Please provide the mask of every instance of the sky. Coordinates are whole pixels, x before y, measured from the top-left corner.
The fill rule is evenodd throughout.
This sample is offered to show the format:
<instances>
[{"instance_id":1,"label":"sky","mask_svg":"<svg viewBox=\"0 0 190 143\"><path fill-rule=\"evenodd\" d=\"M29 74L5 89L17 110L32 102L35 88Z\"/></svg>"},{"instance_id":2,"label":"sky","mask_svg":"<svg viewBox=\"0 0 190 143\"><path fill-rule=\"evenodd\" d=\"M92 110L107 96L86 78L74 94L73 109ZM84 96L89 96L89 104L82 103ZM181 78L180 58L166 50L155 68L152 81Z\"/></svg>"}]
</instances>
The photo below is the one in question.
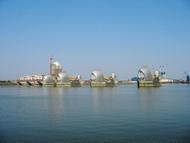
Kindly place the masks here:
<instances>
[{"instance_id":1,"label":"sky","mask_svg":"<svg viewBox=\"0 0 190 143\"><path fill-rule=\"evenodd\" d=\"M0 80L16 79L21 76L36 74L48 74L49 70L49 57L52 56L62 64L63 68L70 75L76 75L80 74L84 79L90 79L90 74L93 70L100 69L108 76L113 72L117 75L119 79L129 79L137 75L138 69L144 65L147 65L151 68L157 69L162 65L164 66L168 77L175 78L184 78L184 72L190 72L190 1L186 0L94 0L5 0L0 0L0 59L1 63L0 74Z\"/></svg>"}]
</instances>

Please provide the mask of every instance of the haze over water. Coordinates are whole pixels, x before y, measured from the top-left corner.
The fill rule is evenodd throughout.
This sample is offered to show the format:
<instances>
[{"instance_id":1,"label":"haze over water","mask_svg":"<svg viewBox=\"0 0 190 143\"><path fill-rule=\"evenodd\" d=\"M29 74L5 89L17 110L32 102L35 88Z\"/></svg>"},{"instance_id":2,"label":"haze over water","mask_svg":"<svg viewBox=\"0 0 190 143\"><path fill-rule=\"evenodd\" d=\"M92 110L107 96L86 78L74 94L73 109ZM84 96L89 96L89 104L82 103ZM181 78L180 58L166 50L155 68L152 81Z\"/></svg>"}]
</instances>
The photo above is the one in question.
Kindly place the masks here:
<instances>
[{"instance_id":1,"label":"haze over water","mask_svg":"<svg viewBox=\"0 0 190 143\"><path fill-rule=\"evenodd\" d=\"M112 88L91 88L87 87L75 88L53 88L21 87L0 87L0 142L5 143L19 142L30 143L37 142L60 143L64 142L75 143L116 143L116 142L120 143L132 142L136 143L141 142L151 143L156 142L164 143L179 142L181 143L190 141L190 92L190 85L177 85L164 85L159 88L150 88L138 89L136 85L120 86Z\"/></svg>"}]
</instances>

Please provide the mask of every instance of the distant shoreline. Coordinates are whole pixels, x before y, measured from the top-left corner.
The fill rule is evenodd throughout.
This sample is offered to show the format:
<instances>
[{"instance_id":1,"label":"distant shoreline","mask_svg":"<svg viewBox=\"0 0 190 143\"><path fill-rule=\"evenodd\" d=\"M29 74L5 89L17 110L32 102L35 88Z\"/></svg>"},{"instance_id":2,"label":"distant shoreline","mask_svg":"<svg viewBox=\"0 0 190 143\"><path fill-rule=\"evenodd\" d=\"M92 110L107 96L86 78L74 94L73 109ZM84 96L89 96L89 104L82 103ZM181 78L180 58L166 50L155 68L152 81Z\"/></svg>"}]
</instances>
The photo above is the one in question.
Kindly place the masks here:
<instances>
[{"instance_id":1,"label":"distant shoreline","mask_svg":"<svg viewBox=\"0 0 190 143\"><path fill-rule=\"evenodd\" d=\"M0 80L0 86L18 86L16 85L21 86L30 86L26 84L27 85L19 85L16 80ZM134 84L138 83L136 81L126 80L121 80L119 81L118 82L118 86L121 85L125 85ZM189 82L183 81L173 81L175 82L170 83L172 82L162 83L163 84L190 84ZM85 84L81 84L84 86L85 85L90 85L89 80L85 80L84 83ZM30 85L33 86L35 85Z\"/></svg>"}]
</instances>

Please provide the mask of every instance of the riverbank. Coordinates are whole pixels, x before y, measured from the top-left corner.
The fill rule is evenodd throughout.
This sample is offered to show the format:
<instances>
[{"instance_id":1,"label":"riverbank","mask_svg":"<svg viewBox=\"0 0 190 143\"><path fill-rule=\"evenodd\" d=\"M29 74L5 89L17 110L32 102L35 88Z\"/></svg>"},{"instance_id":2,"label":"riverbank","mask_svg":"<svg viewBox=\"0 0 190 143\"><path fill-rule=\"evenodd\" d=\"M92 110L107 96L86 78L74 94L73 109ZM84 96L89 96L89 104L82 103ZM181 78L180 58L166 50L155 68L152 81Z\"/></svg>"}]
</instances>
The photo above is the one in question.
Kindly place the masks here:
<instances>
[{"instance_id":1,"label":"riverbank","mask_svg":"<svg viewBox=\"0 0 190 143\"><path fill-rule=\"evenodd\" d=\"M35 85L29 84L27 83L29 82L22 82L25 84L18 84L20 83L14 80L0 80L0 86L33 86ZM133 84L137 84L137 83L136 81L126 80L121 80L119 81L118 81L117 85L124 85ZM177 80L173 82L165 82L160 84L190 84L189 82L183 81L177 81ZM81 86L87 86L89 85L90 87L90 82L89 80L85 80L80 82ZM39 84L38 86L44 86L40 84ZM35 84L36 87L37 85Z\"/></svg>"}]
</instances>

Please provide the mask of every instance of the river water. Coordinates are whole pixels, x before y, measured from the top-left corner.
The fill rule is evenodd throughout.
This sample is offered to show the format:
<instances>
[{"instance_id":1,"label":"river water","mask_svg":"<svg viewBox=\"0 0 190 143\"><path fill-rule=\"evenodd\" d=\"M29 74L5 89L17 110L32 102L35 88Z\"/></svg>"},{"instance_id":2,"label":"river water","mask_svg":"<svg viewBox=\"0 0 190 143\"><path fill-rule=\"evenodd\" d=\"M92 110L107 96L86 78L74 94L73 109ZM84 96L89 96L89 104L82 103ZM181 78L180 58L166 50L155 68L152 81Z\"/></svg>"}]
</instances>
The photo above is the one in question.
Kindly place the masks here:
<instances>
[{"instance_id":1,"label":"river water","mask_svg":"<svg viewBox=\"0 0 190 143\"><path fill-rule=\"evenodd\" d=\"M0 87L0 143L35 143L39 142L50 143L124 143L128 142L133 143L141 143L139 142L153 143L190 142L190 85L171 84L173 85L164 85L159 88L145 88L139 89L134 85L128 85L111 88L93 88L87 87L73 88L29 87Z\"/></svg>"}]
</instances>

